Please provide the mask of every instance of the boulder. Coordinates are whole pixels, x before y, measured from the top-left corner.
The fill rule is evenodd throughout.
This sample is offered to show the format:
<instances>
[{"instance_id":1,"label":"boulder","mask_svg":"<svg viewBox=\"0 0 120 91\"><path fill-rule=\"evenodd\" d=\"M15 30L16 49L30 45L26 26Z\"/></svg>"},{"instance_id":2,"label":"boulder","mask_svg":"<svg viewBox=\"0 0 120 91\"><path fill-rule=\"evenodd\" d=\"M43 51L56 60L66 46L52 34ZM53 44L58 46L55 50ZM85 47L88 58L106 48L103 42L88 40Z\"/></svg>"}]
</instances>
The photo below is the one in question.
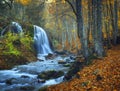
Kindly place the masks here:
<instances>
[{"instance_id":1,"label":"boulder","mask_svg":"<svg viewBox=\"0 0 120 91\"><path fill-rule=\"evenodd\" d=\"M38 79L38 83L44 83L47 82L43 79Z\"/></svg>"},{"instance_id":2,"label":"boulder","mask_svg":"<svg viewBox=\"0 0 120 91\"><path fill-rule=\"evenodd\" d=\"M72 60L75 60L76 57L74 56L70 56L71 61Z\"/></svg>"},{"instance_id":3,"label":"boulder","mask_svg":"<svg viewBox=\"0 0 120 91\"><path fill-rule=\"evenodd\" d=\"M71 62L71 61L68 57L66 60L65 58L66 62Z\"/></svg>"},{"instance_id":4,"label":"boulder","mask_svg":"<svg viewBox=\"0 0 120 91\"><path fill-rule=\"evenodd\" d=\"M35 87L31 86L21 86L20 89L20 91L22 90L23 91L34 91Z\"/></svg>"},{"instance_id":5,"label":"boulder","mask_svg":"<svg viewBox=\"0 0 120 91\"><path fill-rule=\"evenodd\" d=\"M9 85L15 84L14 83L15 80L16 82L16 78L11 78L9 79L8 79L4 82Z\"/></svg>"},{"instance_id":6,"label":"boulder","mask_svg":"<svg viewBox=\"0 0 120 91\"><path fill-rule=\"evenodd\" d=\"M54 53L58 54L59 55L67 55L69 53L65 50L61 51L55 51Z\"/></svg>"},{"instance_id":7,"label":"boulder","mask_svg":"<svg viewBox=\"0 0 120 91\"><path fill-rule=\"evenodd\" d=\"M50 53L46 56L45 57L46 61L48 59L53 59L54 57L54 55Z\"/></svg>"},{"instance_id":8,"label":"boulder","mask_svg":"<svg viewBox=\"0 0 120 91\"><path fill-rule=\"evenodd\" d=\"M63 65L65 67L70 67L72 65L68 63Z\"/></svg>"},{"instance_id":9,"label":"boulder","mask_svg":"<svg viewBox=\"0 0 120 91\"><path fill-rule=\"evenodd\" d=\"M63 60L59 60L58 63L59 64L66 64L67 62Z\"/></svg>"},{"instance_id":10,"label":"boulder","mask_svg":"<svg viewBox=\"0 0 120 91\"><path fill-rule=\"evenodd\" d=\"M83 68L84 66L84 62L75 61L70 67L69 71L67 73L64 77L65 82L67 80L73 79L71 78L74 77L77 73L77 72Z\"/></svg>"},{"instance_id":11,"label":"boulder","mask_svg":"<svg viewBox=\"0 0 120 91\"><path fill-rule=\"evenodd\" d=\"M22 74L21 78L31 78L29 76L23 75Z\"/></svg>"},{"instance_id":12,"label":"boulder","mask_svg":"<svg viewBox=\"0 0 120 91\"><path fill-rule=\"evenodd\" d=\"M64 72L63 71L59 71L51 70L49 71L41 72L38 76L37 78L48 80L48 79L52 79L60 77L64 75Z\"/></svg>"}]
</instances>

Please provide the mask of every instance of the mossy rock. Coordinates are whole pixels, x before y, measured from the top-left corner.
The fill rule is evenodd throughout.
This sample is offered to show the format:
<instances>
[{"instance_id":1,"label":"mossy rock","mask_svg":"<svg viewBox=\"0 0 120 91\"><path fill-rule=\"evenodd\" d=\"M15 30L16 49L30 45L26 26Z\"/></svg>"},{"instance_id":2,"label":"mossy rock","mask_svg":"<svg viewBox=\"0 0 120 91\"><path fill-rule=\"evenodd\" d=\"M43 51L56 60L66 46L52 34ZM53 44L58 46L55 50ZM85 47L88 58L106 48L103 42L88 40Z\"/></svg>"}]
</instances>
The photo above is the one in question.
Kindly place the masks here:
<instances>
[{"instance_id":1,"label":"mossy rock","mask_svg":"<svg viewBox=\"0 0 120 91\"><path fill-rule=\"evenodd\" d=\"M63 60L59 60L58 63L59 64L66 64L67 62Z\"/></svg>"},{"instance_id":2,"label":"mossy rock","mask_svg":"<svg viewBox=\"0 0 120 91\"><path fill-rule=\"evenodd\" d=\"M65 64L62 66L66 67L70 67L72 65L70 64Z\"/></svg>"},{"instance_id":3,"label":"mossy rock","mask_svg":"<svg viewBox=\"0 0 120 91\"><path fill-rule=\"evenodd\" d=\"M12 85L15 79L16 81L16 78L11 78L9 79L8 79L4 82L8 85Z\"/></svg>"},{"instance_id":4,"label":"mossy rock","mask_svg":"<svg viewBox=\"0 0 120 91\"><path fill-rule=\"evenodd\" d=\"M37 91L47 91L47 86L41 88Z\"/></svg>"},{"instance_id":5,"label":"mossy rock","mask_svg":"<svg viewBox=\"0 0 120 91\"><path fill-rule=\"evenodd\" d=\"M46 71L39 74L38 77L38 78L43 79L47 79L45 80L57 78L64 75L64 72L63 71L59 71L49 70L51 71Z\"/></svg>"},{"instance_id":6,"label":"mossy rock","mask_svg":"<svg viewBox=\"0 0 120 91\"><path fill-rule=\"evenodd\" d=\"M19 90L26 91L32 91L36 88L32 86L23 86L19 88L21 89Z\"/></svg>"},{"instance_id":7,"label":"mossy rock","mask_svg":"<svg viewBox=\"0 0 120 91\"><path fill-rule=\"evenodd\" d=\"M65 75L64 80L70 80L74 75L75 77L76 73L82 69L84 65L84 62L80 62L76 61L70 66L70 68L67 74Z\"/></svg>"}]
</instances>

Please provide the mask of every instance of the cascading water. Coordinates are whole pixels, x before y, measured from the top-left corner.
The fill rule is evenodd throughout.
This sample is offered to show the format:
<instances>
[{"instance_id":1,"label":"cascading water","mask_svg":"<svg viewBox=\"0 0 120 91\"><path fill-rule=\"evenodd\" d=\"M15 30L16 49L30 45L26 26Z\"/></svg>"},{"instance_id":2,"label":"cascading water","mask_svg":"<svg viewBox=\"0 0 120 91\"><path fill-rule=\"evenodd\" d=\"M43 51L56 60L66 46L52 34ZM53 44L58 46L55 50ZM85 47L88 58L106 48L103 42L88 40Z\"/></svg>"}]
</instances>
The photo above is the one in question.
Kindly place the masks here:
<instances>
[{"instance_id":1,"label":"cascading water","mask_svg":"<svg viewBox=\"0 0 120 91\"><path fill-rule=\"evenodd\" d=\"M46 33L41 27L34 25L34 42L35 48L37 52L37 58L40 59L42 58L40 57L50 54L48 53L52 53L52 51L49 44L48 38Z\"/></svg>"},{"instance_id":2,"label":"cascading water","mask_svg":"<svg viewBox=\"0 0 120 91\"><path fill-rule=\"evenodd\" d=\"M19 33L23 32L22 28L19 23L15 22L12 22L12 30L13 28L12 32L17 33Z\"/></svg>"},{"instance_id":3,"label":"cascading water","mask_svg":"<svg viewBox=\"0 0 120 91\"><path fill-rule=\"evenodd\" d=\"M1 32L1 36L2 36L8 32L9 30L13 33L17 33L21 35L23 31L23 30L20 24L16 22L12 22L11 24L4 28Z\"/></svg>"}]
</instances>

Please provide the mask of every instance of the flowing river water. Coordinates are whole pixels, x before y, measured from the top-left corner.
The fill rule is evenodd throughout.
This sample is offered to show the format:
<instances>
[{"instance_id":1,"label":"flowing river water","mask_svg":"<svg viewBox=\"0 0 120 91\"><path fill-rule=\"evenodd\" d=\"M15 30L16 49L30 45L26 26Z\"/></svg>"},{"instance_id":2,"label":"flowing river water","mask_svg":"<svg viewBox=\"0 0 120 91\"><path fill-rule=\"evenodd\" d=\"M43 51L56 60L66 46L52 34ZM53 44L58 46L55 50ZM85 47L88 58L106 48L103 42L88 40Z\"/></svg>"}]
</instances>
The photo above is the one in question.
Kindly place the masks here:
<instances>
[{"instance_id":1,"label":"flowing river water","mask_svg":"<svg viewBox=\"0 0 120 91\"><path fill-rule=\"evenodd\" d=\"M39 61L39 60L35 62L29 63L27 65L23 65L17 66L10 70L1 70L0 73L0 91L38 91L38 89L44 86L50 85L57 84L63 81L64 75L60 77L53 79L45 80L45 82L39 82L40 78L38 78L38 74L39 74L44 71L48 71L52 70L59 71L63 71L65 75L67 71L68 71L69 67L65 67L63 64L59 64L60 59L61 60L65 62L67 63L65 64L72 64L70 63L74 61L75 60L71 60L70 57L64 57L58 56L53 59L43 60L45 61Z\"/></svg>"}]
</instances>

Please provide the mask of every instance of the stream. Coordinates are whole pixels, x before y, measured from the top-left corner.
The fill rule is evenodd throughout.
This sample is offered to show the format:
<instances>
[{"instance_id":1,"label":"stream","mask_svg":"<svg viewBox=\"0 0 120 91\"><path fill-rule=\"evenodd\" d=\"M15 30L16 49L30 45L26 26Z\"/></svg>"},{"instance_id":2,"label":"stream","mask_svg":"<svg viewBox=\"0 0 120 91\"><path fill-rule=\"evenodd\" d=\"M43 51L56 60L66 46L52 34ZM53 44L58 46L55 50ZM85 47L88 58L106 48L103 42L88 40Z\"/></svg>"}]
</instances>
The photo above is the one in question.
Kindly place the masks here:
<instances>
[{"instance_id":1,"label":"stream","mask_svg":"<svg viewBox=\"0 0 120 91\"><path fill-rule=\"evenodd\" d=\"M53 55L53 51L51 50L48 38L46 33L44 29L36 25L33 25L34 31L34 45L37 55L38 61L29 63L25 65L21 65L17 66L10 70L0 70L0 91L37 91L41 88L45 86L47 86L57 84L63 82L63 79L66 73L67 73L71 63L74 62L74 61L69 54L65 56L61 55L57 55L51 59L52 58L45 58L44 56L49 54ZM18 34L22 34L23 32L22 28L19 23L15 22L12 22L11 24L13 32ZM0 34L3 36L5 34L6 30L7 29L3 29L2 33ZM63 54L62 52L60 53L59 52L56 54ZM40 61L41 57L43 57L42 60L41 59ZM47 75L48 75L48 77L44 77Z\"/></svg>"},{"instance_id":2,"label":"stream","mask_svg":"<svg viewBox=\"0 0 120 91\"><path fill-rule=\"evenodd\" d=\"M64 57L60 56L56 56L56 57L52 59L48 59L43 61L39 61L39 60L35 62L27 63L29 64L17 66L10 70L1 70L0 73L0 91L39 91L37 90L41 88L41 87L57 84L62 82L65 74L68 72L69 66L63 66L66 64L70 64L75 61L73 60L68 56ZM40 72L51 71L49 70L60 71L64 72L64 75L61 76L57 78L45 80L38 78L38 74L42 73ZM59 63L61 59L62 62L63 60L63 64Z\"/></svg>"}]
</instances>

